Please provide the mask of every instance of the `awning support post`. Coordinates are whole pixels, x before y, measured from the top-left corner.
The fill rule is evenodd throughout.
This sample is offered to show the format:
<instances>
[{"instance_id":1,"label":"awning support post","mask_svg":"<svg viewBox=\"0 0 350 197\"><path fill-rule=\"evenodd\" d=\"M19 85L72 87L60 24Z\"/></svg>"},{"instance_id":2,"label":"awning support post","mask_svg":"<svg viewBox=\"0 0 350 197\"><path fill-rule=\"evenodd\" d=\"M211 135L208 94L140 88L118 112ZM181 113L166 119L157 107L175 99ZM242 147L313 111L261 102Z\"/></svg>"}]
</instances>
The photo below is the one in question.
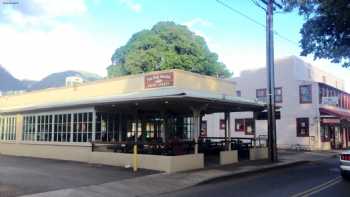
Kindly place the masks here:
<instances>
[{"instance_id":1,"label":"awning support post","mask_svg":"<svg viewBox=\"0 0 350 197\"><path fill-rule=\"evenodd\" d=\"M122 114L123 113L119 112L118 127L118 142L121 142L122 140Z\"/></svg>"},{"instance_id":2,"label":"awning support post","mask_svg":"<svg viewBox=\"0 0 350 197\"><path fill-rule=\"evenodd\" d=\"M228 112L226 112L224 113L225 117L225 136L226 148L229 152L231 149L231 128L230 113Z\"/></svg>"},{"instance_id":3,"label":"awning support post","mask_svg":"<svg viewBox=\"0 0 350 197\"><path fill-rule=\"evenodd\" d=\"M201 126L201 114L208 106L208 104L205 104L205 105L195 108L197 107L190 107L191 111L192 109L193 117L193 138L195 142L195 148L194 153L197 154L198 154L198 141L199 135L201 131L200 132Z\"/></svg>"},{"instance_id":4,"label":"awning support post","mask_svg":"<svg viewBox=\"0 0 350 197\"><path fill-rule=\"evenodd\" d=\"M200 117L201 113L199 109L194 109L192 110L193 112L193 136L195 143L195 148L194 153L197 154L198 154L198 141L200 130L200 119L201 119Z\"/></svg>"}]
</instances>

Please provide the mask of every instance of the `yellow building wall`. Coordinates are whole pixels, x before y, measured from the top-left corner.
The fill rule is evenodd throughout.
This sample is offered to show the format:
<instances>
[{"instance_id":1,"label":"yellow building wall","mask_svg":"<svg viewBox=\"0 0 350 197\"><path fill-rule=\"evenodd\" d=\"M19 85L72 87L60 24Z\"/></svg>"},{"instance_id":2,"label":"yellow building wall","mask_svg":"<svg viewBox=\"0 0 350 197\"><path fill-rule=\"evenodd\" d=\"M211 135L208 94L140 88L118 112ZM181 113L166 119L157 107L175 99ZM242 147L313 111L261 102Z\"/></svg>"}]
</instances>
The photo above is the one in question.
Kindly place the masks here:
<instances>
[{"instance_id":1,"label":"yellow building wall","mask_svg":"<svg viewBox=\"0 0 350 197\"><path fill-rule=\"evenodd\" d=\"M13 110L15 109L20 110L21 108L33 106L50 104L54 103L78 101L100 97L116 96L122 94L141 91L146 91L150 89L144 89L144 79L145 75L170 72L174 72L174 87L178 89L185 89L229 95L235 95L235 87L234 83L227 80L218 79L213 77L205 76L180 70L169 70L167 71L154 72L143 74L133 75L114 78L113 79L103 80L83 84L76 87L69 87L55 88L25 93L17 95L5 96L0 96L0 111Z\"/></svg>"}]
</instances>

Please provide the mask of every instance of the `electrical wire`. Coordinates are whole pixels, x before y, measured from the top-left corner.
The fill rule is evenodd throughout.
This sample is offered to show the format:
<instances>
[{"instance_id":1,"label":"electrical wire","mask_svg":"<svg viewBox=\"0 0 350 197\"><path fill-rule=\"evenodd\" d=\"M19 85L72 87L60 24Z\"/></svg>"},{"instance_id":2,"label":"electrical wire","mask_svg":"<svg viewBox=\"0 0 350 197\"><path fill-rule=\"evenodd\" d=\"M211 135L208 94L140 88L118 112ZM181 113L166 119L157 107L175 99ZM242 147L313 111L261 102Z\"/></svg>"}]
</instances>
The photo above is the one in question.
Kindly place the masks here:
<instances>
[{"instance_id":1,"label":"electrical wire","mask_svg":"<svg viewBox=\"0 0 350 197\"><path fill-rule=\"evenodd\" d=\"M227 8L235 13L240 15L254 23L259 26L265 29L266 27L267 26L259 22L253 18L236 9L229 5L225 3L220 0L216 0L216 2ZM282 35L276 31L273 31L274 35L275 35L280 38L293 44L298 46L300 45L296 42L290 39L285 36ZM263 7L259 4L258 4L261 9ZM256 4L255 1L254 4Z\"/></svg>"}]
</instances>

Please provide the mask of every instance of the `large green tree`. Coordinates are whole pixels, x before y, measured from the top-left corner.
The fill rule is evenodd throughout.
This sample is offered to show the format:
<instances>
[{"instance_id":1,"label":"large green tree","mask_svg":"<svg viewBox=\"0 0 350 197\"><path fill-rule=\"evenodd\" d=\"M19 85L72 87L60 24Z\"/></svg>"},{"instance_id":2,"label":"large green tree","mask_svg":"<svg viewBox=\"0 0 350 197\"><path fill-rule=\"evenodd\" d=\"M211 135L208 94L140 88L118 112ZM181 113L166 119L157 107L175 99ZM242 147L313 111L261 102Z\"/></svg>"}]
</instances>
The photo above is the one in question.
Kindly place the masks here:
<instances>
[{"instance_id":1,"label":"large green tree","mask_svg":"<svg viewBox=\"0 0 350 197\"><path fill-rule=\"evenodd\" d=\"M344 67L350 67L350 0L282 0L285 6L285 11L290 11L294 9L298 9L301 15L305 16L306 21L303 25L300 31L302 38L300 42L302 49L301 55L305 56L313 53L315 59L322 58L330 59L333 63L342 63Z\"/></svg>"},{"instance_id":2,"label":"large green tree","mask_svg":"<svg viewBox=\"0 0 350 197\"><path fill-rule=\"evenodd\" d=\"M223 63L219 62L217 54L210 51L204 39L190 31L186 26L176 24L172 22L159 22L150 30L143 30L133 35L125 46L118 48L112 56L112 64L108 68L108 75L109 77L140 73L159 70L174 69L179 69L212 76L219 76L230 77L232 74Z\"/></svg>"}]
</instances>

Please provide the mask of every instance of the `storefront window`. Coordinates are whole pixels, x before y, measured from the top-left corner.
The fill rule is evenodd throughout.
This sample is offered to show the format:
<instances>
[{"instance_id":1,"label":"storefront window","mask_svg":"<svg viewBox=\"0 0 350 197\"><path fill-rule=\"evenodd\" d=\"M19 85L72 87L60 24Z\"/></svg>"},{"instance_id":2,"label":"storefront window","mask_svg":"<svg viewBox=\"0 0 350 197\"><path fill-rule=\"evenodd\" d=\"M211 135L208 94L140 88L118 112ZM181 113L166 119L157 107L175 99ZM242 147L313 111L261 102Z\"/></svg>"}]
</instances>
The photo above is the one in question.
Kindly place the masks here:
<instances>
[{"instance_id":1,"label":"storefront window","mask_svg":"<svg viewBox=\"0 0 350 197\"><path fill-rule=\"evenodd\" d=\"M23 125L23 130L22 139L26 141L34 141L36 140L35 137L36 118L36 116L24 116Z\"/></svg>"},{"instance_id":2,"label":"storefront window","mask_svg":"<svg viewBox=\"0 0 350 197\"><path fill-rule=\"evenodd\" d=\"M82 113L75 113L73 116L73 142L87 142L91 141L92 137L92 125L93 113L91 112L88 113L86 112Z\"/></svg>"},{"instance_id":3,"label":"storefront window","mask_svg":"<svg viewBox=\"0 0 350 197\"><path fill-rule=\"evenodd\" d=\"M235 130L240 132L244 132L245 128L244 123L244 119L235 119Z\"/></svg>"},{"instance_id":4,"label":"storefront window","mask_svg":"<svg viewBox=\"0 0 350 197\"><path fill-rule=\"evenodd\" d=\"M321 140L322 142L326 142L330 141L330 131L329 126L325 125L323 126L321 126Z\"/></svg>"},{"instance_id":5,"label":"storefront window","mask_svg":"<svg viewBox=\"0 0 350 197\"><path fill-rule=\"evenodd\" d=\"M71 140L71 114L58 114L54 116L54 137L53 141L60 142L70 142Z\"/></svg>"},{"instance_id":6,"label":"storefront window","mask_svg":"<svg viewBox=\"0 0 350 197\"><path fill-rule=\"evenodd\" d=\"M52 137L52 115L42 115L37 117L38 118L37 129L37 136L36 136L38 141L51 141Z\"/></svg>"},{"instance_id":7,"label":"storefront window","mask_svg":"<svg viewBox=\"0 0 350 197\"><path fill-rule=\"evenodd\" d=\"M49 141L58 142L87 142L91 140L92 136L92 112L85 112L83 113L76 113L72 114L70 113L54 114L32 115L24 116L23 123L23 132L22 139L25 141L44 141L51 142ZM71 129L73 124L73 130ZM73 131L73 136L71 135Z\"/></svg>"},{"instance_id":8,"label":"storefront window","mask_svg":"<svg viewBox=\"0 0 350 197\"><path fill-rule=\"evenodd\" d=\"M309 118L299 118L295 119L297 120L297 137L308 137L309 135Z\"/></svg>"},{"instance_id":9,"label":"storefront window","mask_svg":"<svg viewBox=\"0 0 350 197\"><path fill-rule=\"evenodd\" d=\"M254 119L249 118L247 119L236 119L235 122L235 130L241 132L245 132L246 135L254 135L255 133L255 123Z\"/></svg>"},{"instance_id":10,"label":"storefront window","mask_svg":"<svg viewBox=\"0 0 350 197\"><path fill-rule=\"evenodd\" d=\"M0 117L0 140L9 141L15 140L16 138L16 117L12 116L4 116Z\"/></svg>"}]
</instances>

